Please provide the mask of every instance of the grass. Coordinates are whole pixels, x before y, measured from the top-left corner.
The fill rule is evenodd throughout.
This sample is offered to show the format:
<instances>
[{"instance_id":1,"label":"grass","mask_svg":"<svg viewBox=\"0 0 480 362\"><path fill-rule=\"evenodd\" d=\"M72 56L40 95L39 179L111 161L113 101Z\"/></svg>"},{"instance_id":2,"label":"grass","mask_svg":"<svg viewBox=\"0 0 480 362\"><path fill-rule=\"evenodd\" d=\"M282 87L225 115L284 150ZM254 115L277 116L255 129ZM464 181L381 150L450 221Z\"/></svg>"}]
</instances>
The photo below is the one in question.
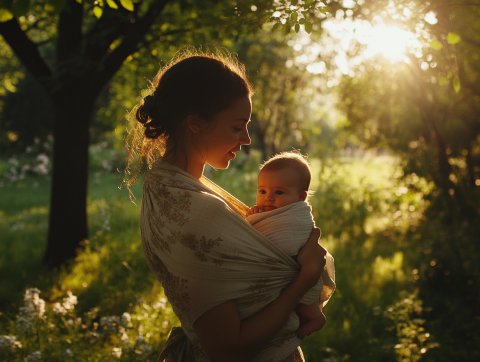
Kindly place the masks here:
<instances>
[{"instance_id":1,"label":"grass","mask_svg":"<svg viewBox=\"0 0 480 362\"><path fill-rule=\"evenodd\" d=\"M418 257L410 246L415 237L415 228L428 205L420 194L429 192L430 185L421 179L407 178L399 182L399 169L391 157L358 159L344 158L329 162L312 161L314 196L310 199L317 224L323 229L322 241L335 257L338 289L325 309L328 322L323 330L307 337L302 346L308 361L396 361L403 342L396 328L400 320L412 317L407 307L421 304L415 293L416 283L414 271L418 262ZM79 313L97 306L104 315L120 315L125 311L133 310L146 301L151 304L162 295L161 288L144 262L139 229L140 206L132 205L125 190L117 190L120 183L119 174L96 173L90 182L88 207L90 239L74 263L57 272L49 273L40 265L45 246L48 216L49 184L46 180L31 179L3 185L0 189L0 236L0 308L4 314L13 318L20 304L25 288L37 287L43 291L42 296L49 302L55 301L69 289L79 298ZM225 171L206 170L207 176L250 206L254 203L259 159L254 155L248 158L244 155L235 160L235 166ZM418 334L409 334L404 344L428 345L419 339L424 327L418 318L409 328ZM133 190L137 200L141 200L141 188L139 184ZM408 353L420 355L419 351L407 346ZM398 307L391 309L397 303L403 303Z\"/></svg>"}]
</instances>

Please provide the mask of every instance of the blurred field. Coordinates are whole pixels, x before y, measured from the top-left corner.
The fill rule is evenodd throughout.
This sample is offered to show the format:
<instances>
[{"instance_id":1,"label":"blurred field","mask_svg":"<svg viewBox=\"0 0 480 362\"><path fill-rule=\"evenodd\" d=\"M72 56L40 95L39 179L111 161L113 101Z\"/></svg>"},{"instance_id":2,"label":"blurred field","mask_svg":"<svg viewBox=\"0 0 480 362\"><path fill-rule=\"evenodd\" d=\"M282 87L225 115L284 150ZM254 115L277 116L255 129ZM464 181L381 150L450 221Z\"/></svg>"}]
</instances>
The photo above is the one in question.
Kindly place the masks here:
<instances>
[{"instance_id":1,"label":"blurred field","mask_svg":"<svg viewBox=\"0 0 480 362\"><path fill-rule=\"evenodd\" d=\"M341 361L349 359L357 361L393 361L397 359L394 347L402 343L396 331L396 324L405 317L415 320L411 326L413 334L409 336L411 353L420 355L420 349L427 346L433 336L426 337L419 316L422 310L420 302L415 295L415 275L413 271L417 266L417 257L409 241L417 237L414 232L426 206L422 193L429 193L429 185L421 179L398 179L401 174L393 157L365 157L361 158L341 158L328 161L311 160L314 177L312 187L316 194L310 199L316 221L322 230L322 242L335 257L338 289L325 309L328 322L323 330L308 337L302 345L308 361ZM126 190L118 190L121 179L117 173L93 173L89 187L89 225L91 237L75 262L65 269L49 274L40 264L45 245L48 216L49 181L29 178L23 181L5 183L1 189L0 258L0 307L6 316L13 319L21 302L25 288L34 286L42 290L42 298L51 302L69 290L78 296L78 312L82 313L98 306L102 315L118 315L136 308L140 299L153 303L161 294L161 288L154 279L144 261L139 232L140 203L136 206L131 203ZM255 152L252 156L241 155L227 171L206 170L207 176L249 205L254 204L259 158ZM132 189L138 201L141 201L141 184ZM388 311L397 301L404 304ZM161 325L160 318L149 323ZM152 342L162 343L152 336Z\"/></svg>"}]
</instances>

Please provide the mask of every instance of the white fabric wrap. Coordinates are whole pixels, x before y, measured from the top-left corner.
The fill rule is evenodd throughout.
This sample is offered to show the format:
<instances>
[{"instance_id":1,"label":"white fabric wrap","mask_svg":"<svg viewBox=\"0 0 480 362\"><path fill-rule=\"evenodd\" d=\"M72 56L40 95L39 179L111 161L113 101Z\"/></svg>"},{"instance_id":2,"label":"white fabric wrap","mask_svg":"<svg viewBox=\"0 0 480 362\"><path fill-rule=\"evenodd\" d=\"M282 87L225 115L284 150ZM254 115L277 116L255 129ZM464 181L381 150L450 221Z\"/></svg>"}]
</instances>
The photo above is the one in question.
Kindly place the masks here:
<instances>
[{"instance_id":1,"label":"white fabric wrap","mask_svg":"<svg viewBox=\"0 0 480 362\"><path fill-rule=\"evenodd\" d=\"M247 216L247 221L258 231L267 238L280 249L289 255L294 256L298 254L300 248L304 246L310 235L315 224L311 211L312 209L310 205L303 201L298 201L280 208ZM323 278L321 277L315 287L311 289L312 293L304 296L300 302L308 305L314 303L319 297L323 288Z\"/></svg>"},{"instance_id":2,"label":"white fabric wrap","mask_svg":"<svg viewBox=\"0 0 480 362\"><path fill-rule=\"evenodd\" d=\"M266 237L279 248L291 256L297 255L300 248L305 244L309 237L315 224L311 212L311 206L307 203L303 201L299 201L274 210L258 213L247 216L247 221L258 231Z\"/></svg>"},{"instance_id":3,"label":"white fabric wrap","mask_svg":"<svg viewBox=\"0 0 480 362\"><path fill-rule=\"evenodd\" d=\"M172 331L160 360L180 362L208 361L193 330L193 323L207 311L220 304L235 299L241 320L258 312L279 296L281 292L299 271L299 265L288 255L249 225L245 218L247 207L207 179L198 180L189 174L164 162L157 161L145 175L141 216L141 229L142 241L147 264L163 286L165 293L183 326ZM278 333L252 361L283 361L294 353L301 340L295 335L299 325L298 315L293 311L285 324ZM324 283L320 304L325 304L333 293L335 286L334 279L330 279ZM306 295L318 296L318 290L310 290Z\"/></svg>"}]
</instances>

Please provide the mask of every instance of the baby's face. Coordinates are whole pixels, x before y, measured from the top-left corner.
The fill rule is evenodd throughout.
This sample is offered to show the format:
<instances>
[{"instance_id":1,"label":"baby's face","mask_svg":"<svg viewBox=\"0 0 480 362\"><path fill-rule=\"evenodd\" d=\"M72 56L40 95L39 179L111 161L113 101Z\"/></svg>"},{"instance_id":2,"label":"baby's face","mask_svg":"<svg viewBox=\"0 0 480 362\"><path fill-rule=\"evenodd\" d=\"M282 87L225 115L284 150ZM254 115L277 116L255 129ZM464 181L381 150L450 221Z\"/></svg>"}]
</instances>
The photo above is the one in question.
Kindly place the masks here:
<instances>
[{"instance_id":1,"label":"baby's face","mask_svg":"<svg viewBox=\"0 0 480 362\"><path fill-rule=\"evenodd\" d=\"M301 200L305 200L307 194L305 191L301 191L299 177L295 174L295 170L288 168L285 168L273 171L271 170L266 171L262 170L258 177L258 186L256 204L259 208L265 211L273 210Z\"/></svg>"}]
</instances>

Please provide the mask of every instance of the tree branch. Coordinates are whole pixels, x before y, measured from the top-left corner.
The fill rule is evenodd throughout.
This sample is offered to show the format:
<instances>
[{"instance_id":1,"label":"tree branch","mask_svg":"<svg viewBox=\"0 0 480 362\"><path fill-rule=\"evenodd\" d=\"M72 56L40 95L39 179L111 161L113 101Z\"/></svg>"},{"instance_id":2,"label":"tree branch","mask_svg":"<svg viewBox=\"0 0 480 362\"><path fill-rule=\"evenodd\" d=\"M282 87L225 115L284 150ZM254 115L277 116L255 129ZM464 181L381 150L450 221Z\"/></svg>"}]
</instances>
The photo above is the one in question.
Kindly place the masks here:
<instances>
[{"instance_id":1,"label":"tree branch","mask_svg":"<svg viewBox=\"0 0 480 362\"><path fill-rule=\"evenodd\" d=\"M84 55L89 59L96 62L100 61L104 57L113 41L121 37L129 23L128 15L129 16L135 15L122 7L118 9L110 9L109 7L105 7L101 18L97 20L93 27L88 31L85 37L85 46ZM135 21L135 16L132 17Z\"/></svg>"},{"instance_id":2,"label":"tree branch","mask_svg":"<svg viewBox=\"0 0 480 362\"><path fill-rule=\"evenodd\" d=\"M152 3L150 7L143 17L140 18L133 23L128 24L128 26L124 27L124 37L122 43L107 56L100 66L99 72L96 76L96 83L101 87L103 87L119 69L127 57L135 52L139 43L140 43L150 29L156 19L161 13L170 0L160 0Z\"/></svg>"},{"instance_id":3,"label":"tree branch","mask_svg":"<svg viewBox=\"0 0 480 362\"><path fill-rule=\"evenodd\" d=\"M27 69L44 88L45 88L49 94L51 91L48 80L52 75L52 71L41 56L35 43L30 40L22 30L17 20L14 18L8 21L0 23L0 33L16 55Z\"/></svg>"},{"instance_id":4,"label":"tree branch","mask_svg":"<svg viewBox=\"0 0 480 362\"><path fill-rule=\"evenodd\" d=\"M74 0L68 0L59 17L57 48L57 67L67 66L68 62L73 57L79 54L81 48L82 34L83 5Z\"/></svg>"}]
</instances>

